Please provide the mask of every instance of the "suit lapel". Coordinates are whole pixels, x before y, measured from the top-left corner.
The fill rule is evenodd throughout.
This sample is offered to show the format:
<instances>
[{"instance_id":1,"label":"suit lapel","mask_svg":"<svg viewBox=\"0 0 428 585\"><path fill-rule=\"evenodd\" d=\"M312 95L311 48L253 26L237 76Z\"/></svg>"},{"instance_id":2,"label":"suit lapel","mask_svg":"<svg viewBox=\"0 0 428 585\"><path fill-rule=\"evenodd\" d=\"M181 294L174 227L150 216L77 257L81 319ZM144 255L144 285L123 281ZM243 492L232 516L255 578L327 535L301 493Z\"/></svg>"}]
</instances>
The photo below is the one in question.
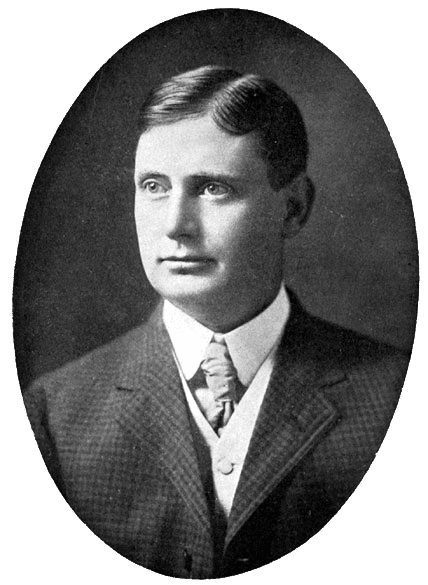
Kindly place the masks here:
<instances>
[{"instance_id":1,"label":"suit lapel","mask_svg":"<svg viewBox=\"0 0 428 585\"><path fill-rule=\"evenodd\" d=\"M321 388L345 379L342 372L329 372L317 355L320 343L315 340L312 320L292 298L293 309L278 354L277 362L262 405L238 485L228 524L225 546L227 546L253 512L314 446L321 440L338 418L338 413L323 395ZM206 533L211 534L211 522L193 441L187 406L167 334L158 309L148 325L137 330L131 340L127 337L119 361L121 371L115 371L115 387L112 407L117 421L139 446L143 446L146 453L155 452L160 454L158 463L177 490L195 520Z\"/></svg>"},{"instance_id":2,"label":"suit lapel","mask_svg":"<svg viewBox=\"0 0 428 585\"><path fill-rule=\"evenodd\" d=\"M227 546L253 512L314 446L319 442L338 419L338 413L323 395L321 388L337 383L345 378L342 371L331 372L322 366L322 360L318 359L314 344L318 341L309 335L311 318L294 302L292 314L283 339L278 351L276 364L256 424L235 496L229 520L225 546Z\"/></svg>"},{"instance_id":3,"label":"suit lapel","mask_svg":"<svg viewBox=\"0 0 428 585\"><path fill-rule=\"evenodd\" d=\"M174 361L169 338L164 328L159 310L153 316L146 334L138 336L136 342L131 345L117 381L117 421L132 434L134 440L146 447L146 452L150 452L150 446L155 447L154 452L160 453L159 464L176 488L195 519L204 530L211 531L210 519L193 442L186 403L178 371Z\"/></svg>"}]
</instances>

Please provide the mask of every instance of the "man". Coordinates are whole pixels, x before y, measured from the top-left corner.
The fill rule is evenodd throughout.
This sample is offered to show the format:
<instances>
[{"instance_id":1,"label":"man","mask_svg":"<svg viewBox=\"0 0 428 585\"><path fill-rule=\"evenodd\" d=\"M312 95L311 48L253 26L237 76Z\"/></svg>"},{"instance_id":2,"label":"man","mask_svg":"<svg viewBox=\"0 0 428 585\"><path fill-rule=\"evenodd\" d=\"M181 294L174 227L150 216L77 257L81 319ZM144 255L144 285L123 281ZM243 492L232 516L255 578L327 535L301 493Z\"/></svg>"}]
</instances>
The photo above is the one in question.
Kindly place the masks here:
<instances>
[{"instance_id":1,"label":"man","mask_svg":"<svg viewBox=\"0 0 428 585\"><path fill-rule=\"evenodd\" d=\"M163 300L147 324L32 384L25 397L30 419L46 463L62 493L79 517L112 548L136 563L168 576L210 578L242 573L283 556L309 539L335 514L357 486L375 456L394 412L408 360L394 349L308 315L283 282L283 267L287 259L287 240L298 233L310 214L314 190L306 171L308 148L305 128L299 110L286 93L271 81L211 65L176 76L151 92L143 107L135 164L135 217L141 256L146 275Z\"/></svg>"}]
</instances>

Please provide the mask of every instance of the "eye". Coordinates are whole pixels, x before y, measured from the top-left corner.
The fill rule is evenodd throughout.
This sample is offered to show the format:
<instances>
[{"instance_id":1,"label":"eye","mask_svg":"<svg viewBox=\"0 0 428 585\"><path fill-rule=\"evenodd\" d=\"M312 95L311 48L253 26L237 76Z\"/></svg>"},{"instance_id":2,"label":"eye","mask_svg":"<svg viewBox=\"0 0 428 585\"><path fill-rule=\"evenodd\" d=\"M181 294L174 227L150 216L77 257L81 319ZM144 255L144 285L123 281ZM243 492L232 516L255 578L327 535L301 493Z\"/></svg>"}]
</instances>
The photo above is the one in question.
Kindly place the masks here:
<instances>
[{"instance_id":1,"label":"eye","mask_svg":"<svg viewBox=\"0 0 428 585\"><path fill-rule=\"evenodd\" d=\"M147 193L151 195L155 195L162 194L166 193L167 189L161 184L157 181L152 179L151 180L147 180L142 183L141 189Z\"/></svg>"},{"instance_id":2,"label":"eye","mask_svg":"<svg viewBox=\"0 0 428 585\"><path fill-rule=\"evenodd\" d=\"M228 186L220 183L212 182L207 184L203 187L202 194L207 196L216 197L225 195L229 194L233 190Z\"/></svg>"}]
</instances>

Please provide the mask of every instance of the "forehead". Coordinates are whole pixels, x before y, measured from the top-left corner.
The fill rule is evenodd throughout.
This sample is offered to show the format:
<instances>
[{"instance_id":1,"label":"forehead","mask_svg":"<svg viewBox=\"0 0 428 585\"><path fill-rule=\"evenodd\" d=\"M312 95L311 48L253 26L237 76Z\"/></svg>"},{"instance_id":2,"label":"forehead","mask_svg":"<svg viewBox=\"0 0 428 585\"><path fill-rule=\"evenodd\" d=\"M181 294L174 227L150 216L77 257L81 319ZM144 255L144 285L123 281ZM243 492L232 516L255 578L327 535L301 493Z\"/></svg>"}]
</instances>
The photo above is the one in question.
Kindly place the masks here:
<instances>
[{"instance_id":1,"label":"forehead","mask_svg":"<svg viewBox=\"0 0 428 585\"><path fill-rule=\"evenodd\" d=\"M142 134L139 140L136 155L136 173L140 170L148 170L182 175L202 173L225 174L231 174L245 177L249 175L254 176L266 177L266 165L260 156L258 148L258 140L254 133L238 136L229 134L217 126L209 115L195 119L182 120L172 124L156 126Z\"/></svg>"}]
</instances>

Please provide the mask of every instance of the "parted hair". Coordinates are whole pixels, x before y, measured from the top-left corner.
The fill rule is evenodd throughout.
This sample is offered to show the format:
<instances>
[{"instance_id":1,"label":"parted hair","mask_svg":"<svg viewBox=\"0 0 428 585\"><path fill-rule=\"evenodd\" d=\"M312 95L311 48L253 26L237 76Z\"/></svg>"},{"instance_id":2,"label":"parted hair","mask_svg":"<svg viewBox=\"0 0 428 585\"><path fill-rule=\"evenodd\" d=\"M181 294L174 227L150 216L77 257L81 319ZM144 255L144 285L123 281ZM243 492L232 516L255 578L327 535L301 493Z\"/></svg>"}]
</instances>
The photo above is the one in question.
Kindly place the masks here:
<instances>
[{"instance_id":1,"label":"parted hair","mask_svg":"<svg viewBox=\"0 0 428 585\"><path fill-rule=\"evenodd\" d=\"M306 171L308 152L308 143L306 129L299 109L289 95L273 81L254 74L242 74L232 69L210 65L191 70L172 77L151 90L141 107L139 121L139 131L140 135L155 126L169 124L185 119L210 115L219 128L231 134L242 135L254 132L258 138L261 157L266 161L268 178L273 189L278 190L285 186L301 173Z\"/></svg>"}]
</instances>

